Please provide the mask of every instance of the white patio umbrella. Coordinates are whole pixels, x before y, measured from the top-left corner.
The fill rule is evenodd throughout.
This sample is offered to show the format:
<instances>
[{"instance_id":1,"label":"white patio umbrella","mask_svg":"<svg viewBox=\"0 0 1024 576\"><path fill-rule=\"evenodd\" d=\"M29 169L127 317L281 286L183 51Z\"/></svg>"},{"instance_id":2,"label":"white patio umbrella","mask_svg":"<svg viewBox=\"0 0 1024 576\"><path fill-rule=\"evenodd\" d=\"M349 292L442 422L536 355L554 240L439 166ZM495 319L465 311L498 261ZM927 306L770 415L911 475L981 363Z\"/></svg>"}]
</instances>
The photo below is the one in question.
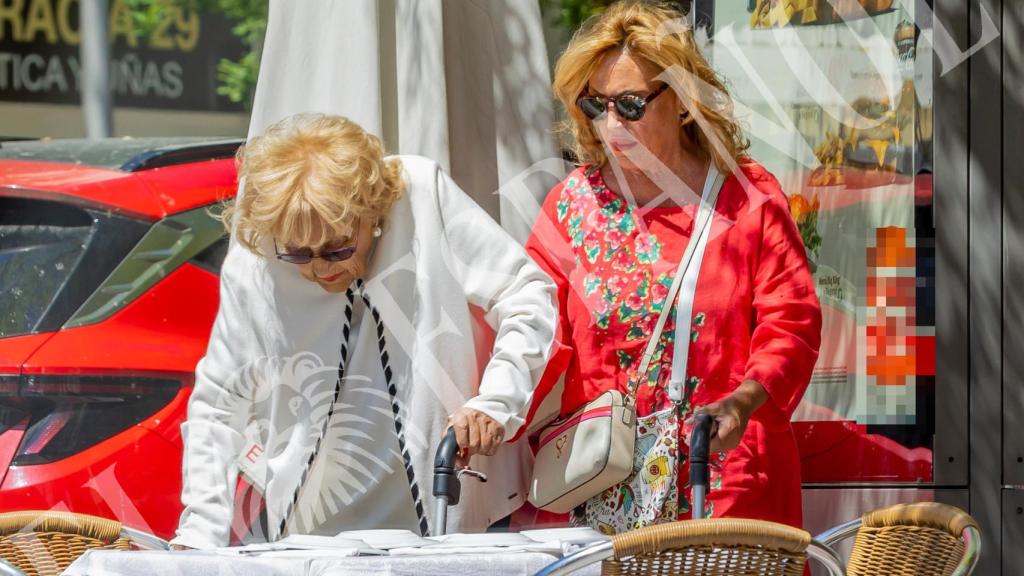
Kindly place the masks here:
<instances>
[{"instance_id":1,"label":"white patio umbrella","mask_svg":"<svg viewBox=\"0 0 1024 576\"><path fill-rule=\"evenodd\" d=\"M471 196L520 241L525 241L542 197L557 180L561 165L552 127L553 118L549 71L538 2L531 0L270 0L270 14L249 134L253 136L278 119L298 112L315 111L345 115L383 139L389 152L424 155L440 163ZM547 174L530 167L543 161Z\"/></svg>"}]
</instances>

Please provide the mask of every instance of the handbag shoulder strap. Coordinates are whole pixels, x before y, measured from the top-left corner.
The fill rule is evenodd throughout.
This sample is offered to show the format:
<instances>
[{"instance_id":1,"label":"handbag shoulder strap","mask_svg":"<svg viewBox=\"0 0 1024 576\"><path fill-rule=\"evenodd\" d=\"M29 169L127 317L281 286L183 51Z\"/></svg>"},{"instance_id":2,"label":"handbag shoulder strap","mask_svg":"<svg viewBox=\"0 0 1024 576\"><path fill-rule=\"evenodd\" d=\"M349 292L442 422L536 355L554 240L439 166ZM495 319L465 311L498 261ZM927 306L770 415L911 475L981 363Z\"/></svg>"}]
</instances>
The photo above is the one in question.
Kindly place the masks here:
<instances>
[{"instance_id":1,"label":"handbag shoulder strap","mask_svg":"<svg viewBox=\"0 0 1024 576\"><path fill-rule=\"evenodd\" d=\"M697 215L695 216L693 229L671 285L662 307L659 317L641 360L640 368L634 382L630 383L628 398L634 398L640 378L647 374L653 356L674 301L679 291L684 276L692 260L700 238L706 228L713 219L714 209L718 194L725 180L725 176L719 172L712 162L709 167L704 191L702 195Z\"/></svg>"}]
</instances>

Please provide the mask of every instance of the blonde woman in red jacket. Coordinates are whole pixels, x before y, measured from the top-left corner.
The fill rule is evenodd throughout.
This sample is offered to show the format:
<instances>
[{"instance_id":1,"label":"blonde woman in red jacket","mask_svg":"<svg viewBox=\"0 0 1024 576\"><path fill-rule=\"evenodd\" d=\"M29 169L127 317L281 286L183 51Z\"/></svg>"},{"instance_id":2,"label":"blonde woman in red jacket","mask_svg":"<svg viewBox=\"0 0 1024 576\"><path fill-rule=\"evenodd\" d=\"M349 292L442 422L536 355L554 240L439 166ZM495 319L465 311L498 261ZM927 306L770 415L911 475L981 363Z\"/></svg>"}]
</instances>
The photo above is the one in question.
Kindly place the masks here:
<instances>
[{"instance_id":1,"label":"blonde woman in red jacket","mask_svg":"<svg viewBox=\"0 0 1024 576\"><path fill-rule=\"evenodd\" d=\"M574 511L574 522L610 532L691 516L685 440L672 453L643 452L643 418L674 405L667 391L676 349L677 309L689 310L680 424L698 408L716 417L711 449L717 454L706 513L710 515L768 519L800 527L802 523L798 451L789 421L808 383L819 349L821 314L802 242L776 178L744 154L748 145L734 119L727 91L701 54L677 11L651 2L621 2L583 26L556 65L554 91L568 111L567 128L582 164L550 192L527 246L530 253L553 278L559 289L562 339L572 350L562 397L562 415L570 414L608 389L628 393L630 382L636 382L637 413L641 420L635 466L645 480L613 487ZM674 303L647 374L636 373L684 251L693 234L695 214L717 173L726 177L713 208L709 237L700 250L695 286Z\"/></svg>"}]
</instances>

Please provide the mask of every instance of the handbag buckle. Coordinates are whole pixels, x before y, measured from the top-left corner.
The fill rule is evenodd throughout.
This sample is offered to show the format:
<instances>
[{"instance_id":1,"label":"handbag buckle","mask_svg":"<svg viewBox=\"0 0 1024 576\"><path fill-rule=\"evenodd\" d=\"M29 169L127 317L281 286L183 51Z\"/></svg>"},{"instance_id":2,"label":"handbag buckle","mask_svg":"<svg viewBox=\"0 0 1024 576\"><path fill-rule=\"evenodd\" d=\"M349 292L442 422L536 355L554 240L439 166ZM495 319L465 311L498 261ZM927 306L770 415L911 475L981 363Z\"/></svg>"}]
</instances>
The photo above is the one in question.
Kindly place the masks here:
<instances>
[{"instance_id":1,"label":"handbag buckle","mask_svg":"<svg viewBox=\"0 0 1024 576\"><path fill-rule=\"evenodd\" d=\"M667 385L667 395L672 402L678 405L683 402L683 384L682 380L670 379Z\"/></svg>"},{"instance_id":2,"label":"handbag buckle","mask_svg":"<svg viewBox=\"0 0 1024 576\"><path fill-rule=\"evenodd\" d=\"M636 412L634 407L635 401L631 393L623 398L622 423L627 426L633 426Z\"/></svg>"}]
</instances>

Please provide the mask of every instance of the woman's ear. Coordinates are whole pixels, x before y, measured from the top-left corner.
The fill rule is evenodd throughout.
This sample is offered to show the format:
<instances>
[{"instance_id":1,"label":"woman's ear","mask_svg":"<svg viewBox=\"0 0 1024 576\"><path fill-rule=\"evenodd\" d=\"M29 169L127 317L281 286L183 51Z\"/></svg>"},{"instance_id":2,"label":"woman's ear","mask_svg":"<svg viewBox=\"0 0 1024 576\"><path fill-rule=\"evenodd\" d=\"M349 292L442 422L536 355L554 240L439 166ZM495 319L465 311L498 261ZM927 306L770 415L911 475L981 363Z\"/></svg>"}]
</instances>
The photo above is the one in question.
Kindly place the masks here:
<instances>
[{"instance_id":1,"label":"woman's ear","mask_svg":"<svg viewBox=\"0 0 1024 576\"><path fill-rule=\"evenodd\" d=\"M674 100L676 105L677 116L682 120L689 117L689 109L684 103L682 99L676 96Z\"/></svg>"}]
</instances>

